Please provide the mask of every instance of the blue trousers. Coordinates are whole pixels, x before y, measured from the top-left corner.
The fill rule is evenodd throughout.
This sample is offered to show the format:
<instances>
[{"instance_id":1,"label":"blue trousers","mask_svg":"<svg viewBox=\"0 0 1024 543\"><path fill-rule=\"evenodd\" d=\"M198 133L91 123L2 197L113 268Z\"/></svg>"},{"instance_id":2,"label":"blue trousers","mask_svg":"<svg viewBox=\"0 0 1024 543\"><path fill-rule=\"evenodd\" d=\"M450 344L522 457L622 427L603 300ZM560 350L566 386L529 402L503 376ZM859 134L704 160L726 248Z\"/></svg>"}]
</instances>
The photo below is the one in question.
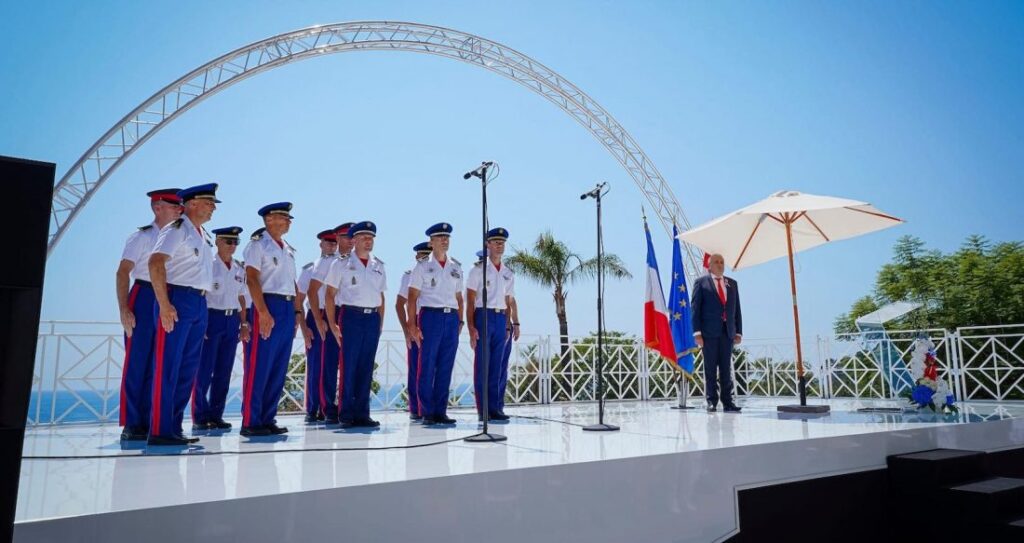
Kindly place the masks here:
<instances>
[{"instance_id":1,"label":"blue trousers","mask_svg":"<svg viewBox=\"0 0 1024 543\"><path fill-rule=\"evenodd\" d=\"M341 328L344 334L341 347L341 386L340 390L341 404L340 420L344 422L351 422L369 418L370 397L375 358L379 342L381 329L381 319L379 311L345 306L343 311Z\"/></svg>"},{"instance_id":2,"label":"blue trousers","mask_svg":"<svg viewBox=\"0 0 1024 543\"><path fill-rule=\"evenodd\" d=\"M430 308L422 308L419 315L419 327L423 335L422 346L419 353L418 372L418 386L417 390L421 416L426 417L441 417L446 415L450 391L450 385L458 344L459 320L457 311L444 312Z\"/></svg>"},{"instance_id":3,"label":"blue trousers","mask_svg":"<svg viewBox=\"0 0 1024 543\"><path fill-rule=\"evenodd\" d=\"M733 405L732 391L733 385L731 366L731 356L733 344L733 337L728 336L724 323L722 333L717 337L710 337L704 333L704 345L702 349L704 357L704 368L707 400L710 405L717 405L719 397L719 387L723 405L728 406Z\"/></svg>"},{"instance_id":4,"label":"blue trousers","mask_svg":"<svg viewBox=\"0 0 1024 543\"><path fill-rule=\"evenodd\" d=\"M254 428L266 426L274 423L286 376L295 332L296 319L293 301L277 295L265 294L264 299L268 310L275 323L268 338L260 337L259 315L254 306L250 307L252 337L250 344L248 356L244 365L243 390L243 427Z\"/></svg>"},{"instance_id":5,"label":"blue trousers","mask_svg":"<svg viewBox=\"0 0 1024 543\"><path fill-rule=\"evenodd\" d=\"M506 343L506 315L490 309L485 311L481 308L477 308L474 313L474 323L477 330L481 335L476 345L474 361L474 385L475 401L478 414L482 416L483 410L484 387L486 386L488 401L487 405L489 413L493 414L501 409L499 398L503 388L501 367L504 360L504 354ZM487 373L487 382L484 381L483 351L485 343L489 346ZM483 325L486 318L487 326L487 336L483 337Z\"/></svg>"},{"instance_id":6,"label":"blue trousers","mask_svg":"<svg viewBox=\"0 0 1024 543\"><path fill-rule=\"evenodd\" d=\"M199 368L196 376L192 399L192 419L194 424L201 424L221 420L223 416L239 339L240 323L240 311L236 310L230 315L226 315L224 311L210 309L208 313L208 323Z\"/></svg>"},{"instance_id":7,"label":"blue trousers","mask_svg":"<svg viewBox=\"0 0 1024 543\"><path fill-rule=\"evenodd\" d=\"M152 390L153 364L153 351L155 336L154 312L155 298L150 282L136 281L129 292L128 306L135 316L135 326L131 337L125 336L125 357L122 370L122 379L120 393L120 425L140 429L148 428L150 422Z\"/></svg>"},{"instance_id":8,"label":"blue trousers","mask_svg":"<svg viewBox=\"0 0 1024 543\"><path fill-rule=\"evenodd\" d=\"M506 330L507 338L505 342L503 350L502 363L500 367L500 388L498 400L499 411L503 411L505 404L505 398L507 389L509 364L514 341L510 332Z\"/></svg>"},{"instance_id":9,"label":"blue trousers","mask_svg":"<svg viewBox=\"0 0 1024 543\"><path fill-rule=\"evenodd\" d=\"M159 322L159 304L154 304L155 337L152 409L150 435L169 437L182 434L183 415L190 398L201 356L204 335L207 327L207 309L205 297L195 289L168 285L168 296L177 313L178 320L169 334Z\"/></svg>"},{"instance_id":10,"label":"blue trousers","mask_svg":"<svg viewBox=\"0 0 1024 543\"><path fill-rule=\"evenodd\" d=\"M307 309L306 318L307 325L313 332L311 346L306 352L307 356L305 408L308 415L324 414L327 418L334 418L338 416L337 399L338 368L340 353L339 346L332 333L327 330L325 339L320 339L312 312ZM321 310L322 318L326 319L326 312Z\"/></svg>"},{"instance_id":11,"label":"blue trousers","mask_svg":"<svg viewBox=\"0 0 1024 543\"><path fill-rule=\"evenodd\" d=\"M417 392L418 386L419 352L419 348L416 343L411 343L411 345L407 350L407 389L408 403L410 414L417 416L421 416L418 393Z\"/></svg>"}]
</instances>

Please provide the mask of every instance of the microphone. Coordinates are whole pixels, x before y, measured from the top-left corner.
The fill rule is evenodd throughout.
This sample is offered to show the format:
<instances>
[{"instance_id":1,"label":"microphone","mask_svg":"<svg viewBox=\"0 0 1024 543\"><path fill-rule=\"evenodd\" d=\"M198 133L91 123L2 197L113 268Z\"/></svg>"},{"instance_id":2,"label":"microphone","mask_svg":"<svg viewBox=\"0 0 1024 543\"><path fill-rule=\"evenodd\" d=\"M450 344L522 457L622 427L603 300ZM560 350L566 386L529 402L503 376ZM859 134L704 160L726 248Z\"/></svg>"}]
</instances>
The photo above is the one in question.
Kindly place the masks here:
<instances>
[{"instance_id":1,"label":"microphone","mask_svg":"<svg viewBox=\"0 0 1024 543\"><path fill-rule=\"evenodd\" d=\"M493 161L486 161L481 163L481 166L464 174L463 178L467 180L471 177L475 176L480 177L483 170L489 168L493 165Z\"/></svg>"},{"instance_id":2,"label":"microphone","mask_svg":"<svg viewBox=\"0 0 1024 543\"><path fill-rule=\"evenodd\" d=\"M600 192L607 184L607 182L603 182L595 186L595 188L585 193L580 196L580 200L584 200L589 197L596 198Z\"/></svg>"}]
</instances>

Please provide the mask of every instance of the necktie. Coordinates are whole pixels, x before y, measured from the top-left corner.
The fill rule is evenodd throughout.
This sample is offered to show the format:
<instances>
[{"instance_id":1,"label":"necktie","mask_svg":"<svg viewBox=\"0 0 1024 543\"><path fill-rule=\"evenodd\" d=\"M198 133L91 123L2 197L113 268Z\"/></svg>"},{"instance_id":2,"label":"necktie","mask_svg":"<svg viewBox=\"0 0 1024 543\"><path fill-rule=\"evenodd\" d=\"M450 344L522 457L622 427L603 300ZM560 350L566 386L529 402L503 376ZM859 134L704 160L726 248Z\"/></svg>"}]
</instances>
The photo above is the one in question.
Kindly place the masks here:
<instances>
[{"instance_id":1,"label":"necktie","mask_svg":"<svg viewBox=\"0 0 1024 543\"><path fill-rule=\"evenodd\" d=\"M726 308L726 297L722 285L722 278L715 278L716 282L717 290L719 298L723 308L722 316L722 320L725 321L727 320L725 306Z\"/></svg>"}]
</instances>

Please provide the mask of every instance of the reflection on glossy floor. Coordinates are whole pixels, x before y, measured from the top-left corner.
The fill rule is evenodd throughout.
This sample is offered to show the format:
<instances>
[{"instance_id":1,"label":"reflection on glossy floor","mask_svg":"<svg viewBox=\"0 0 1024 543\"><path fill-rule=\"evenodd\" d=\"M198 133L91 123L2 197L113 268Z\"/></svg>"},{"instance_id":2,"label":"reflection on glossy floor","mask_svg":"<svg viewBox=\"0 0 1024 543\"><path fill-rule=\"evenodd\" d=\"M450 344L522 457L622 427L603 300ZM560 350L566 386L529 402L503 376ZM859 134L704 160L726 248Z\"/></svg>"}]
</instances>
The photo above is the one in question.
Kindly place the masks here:
<instances>
[{"instance_id":1,"label":"reflection on glossy floor","mask_svg":"<svg viewBox=\"0 0 1024 543\"><path fill-rule=\"evenodd\" d=\"M383 425L375 431L357 431L304 425L299 417L282 417L291 432L279 438L240 439L236 429L222 435L206 435L190 449L158 448L122 450L118 442L119 428L114 425L69 425L32 429L26 435L17 513L17 522L238 498L506 470L697 451L820 438L828 438L1018 418L1024 416L1024 404L979 403L967 405L961 415L944 417L926 412L871 414L855 412L863 406L900 406L901 402L832 400L832 415L818 418L780 418L774 406L791 400L750 398L741 415L672 410L670 402L633 402L608 404L606 420L623 428L619 432L595 434L581 431L580 425L595 422L597 405L552 405L519 407L506 410L513 418L508 424L494 424L491 429L509 436L506 442L495 444L470 444L460 439L480 431L474 411L452 411L459 424L446 429L434 429L411 423L403 412L375 413ZM1024 427L1012 424L1010 442L1024 443Z\"/></svg>"}]
</instances>

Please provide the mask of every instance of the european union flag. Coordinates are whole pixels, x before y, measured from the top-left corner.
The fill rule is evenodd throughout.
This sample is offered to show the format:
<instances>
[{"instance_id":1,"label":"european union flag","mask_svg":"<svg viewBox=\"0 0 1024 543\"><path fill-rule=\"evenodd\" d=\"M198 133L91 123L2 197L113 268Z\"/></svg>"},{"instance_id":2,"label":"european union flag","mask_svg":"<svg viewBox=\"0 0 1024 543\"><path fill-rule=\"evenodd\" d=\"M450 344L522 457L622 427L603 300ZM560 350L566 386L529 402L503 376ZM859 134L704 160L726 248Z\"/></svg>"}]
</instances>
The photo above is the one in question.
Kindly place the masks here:
<instances>
[{"instance_id":1,"label":"european union flag","mask_svg":"<svg viewBox=\"0 0 1024 543\"><path fill-rule=\"evenodd\" d=\"M693 334L693 328L689 303L690 299L683 264L677 227L673 225L673 247L671 288L669 299L670 326L676 351L676 359L680 369L688 376L694 372L695 355L698 350Z\"/></svg>"}]
</instances>

